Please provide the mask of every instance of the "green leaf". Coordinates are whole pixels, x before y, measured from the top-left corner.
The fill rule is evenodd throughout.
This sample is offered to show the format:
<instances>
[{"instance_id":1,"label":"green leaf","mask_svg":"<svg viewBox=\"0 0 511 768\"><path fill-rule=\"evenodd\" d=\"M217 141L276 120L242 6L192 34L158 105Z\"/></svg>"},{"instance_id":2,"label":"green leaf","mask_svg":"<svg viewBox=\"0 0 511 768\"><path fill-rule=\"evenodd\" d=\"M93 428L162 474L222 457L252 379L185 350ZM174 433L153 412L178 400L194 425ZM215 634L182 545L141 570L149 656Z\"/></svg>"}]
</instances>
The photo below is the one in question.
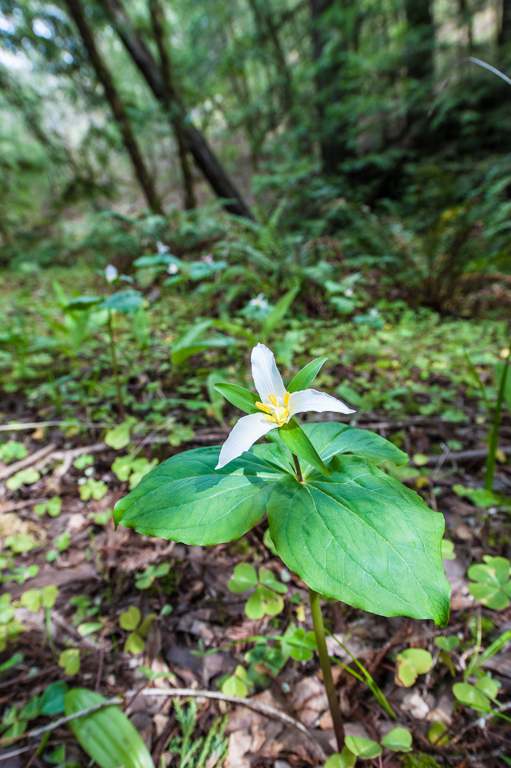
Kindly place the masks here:
<instances>
[{"instance_id":1,"label":"green leaf","mask_svg":"<svg viewBox=\"0 0 511 768\"><path fill-rule=\"evenodd\" d=\"M112 310L128 314L136 312L140 308L143 303L144 299L143 295L139 291L132 289L131 289L115 293L105 299L98 308Z\"/></svg>"},{"instance_id":2,"label":"green leaf","mask_svg":"<svg viewBox=\"0 0 511 768\"><path fill-rule=\"evenodd\" d=\"M414 648L408 648L396 656L396 683L405 687L409 687L415 683L418 675L427 673L432 668L433 660L431 654L426 650Z\"/></svg>"},{"instance_id":3,"label":"green leaf","mask_svg":"<svg viewBox=\"0 0 511 768\"><path fill-rule=\"evenodd\" d=\"M447 652L450 652L459 646L460 642L458 637L455 635L447 637L436 637L434 641L438 648Z\"/></svg>"},{"instance_id":4,"label":"green leaf","mask_svg":"<svg viewBox=\"0 0 511 768\"><path fill-rule=\"evenodd\" d=\"M26 608L29 612L36 612L40 609L41 605L41 590L35 589L25 591L21 596L20 601L21 606Z\"/></svg>"},{"instance_id":5,"label":"green leaf","mask_svg":"<svg viewBox=\"0 0 511 768\"><path fill-rule=\"evenodd\" d=\"M266 615L277 616L284 608L284 602L281 596L266 587L262 585L258 585L250 597L245 606L245 612L248 617L253 620L259 619Z\"/></svg>"},{"instance_id":6,"label":"green leaf","mask_svg":"<svg viewBox=\"0 0 511 768\"><path fill-rule=\"evenodd\" d=\"M80 717L70 722L69 727L84 750L101 768L155 768L151 756L140 735L125 715L117 707L111 706L86 716ZM65 702L65 714L68 716L106 701L104 697L92 691L77 688L68 692Z\"/></svg>"},{"instance_id":7,"label":"green leaf","mask_svg":"<svg viewBox=\"0 0 511 768\"><path fill-rule=\"evenodd\" d=\"M336 753L330 756L324 764L324 768L354 768L357 757L345 746L341 753Z\"/></svg>"},{"instance_id":8,"label":"green leaf","mask_svg":"<svg viewBox=\"0 0 511 768\"><path fill-rule=\"evenodd\" d=\"M396 727L388 733L381 741L381 745L393 751L408 752L412 750L412 734L406 728Z\"/></svg>"},{"instance_id":9,"label":"green leaf","mask_svg":"<svg viewBox=\"0 0 511 768\"><path fill-rule=\"evenodd\" d=\"M408 461L408 456L392 443L373 432L333 422L307 424L302 427L320 455L327 464L334 455L352 453L373 463L380 464L385 461L392 461L397 465L402 465Z\"/></svg>"},{"instance_id":10,"label":"green leaf","mask_svg":"<svg viewBox=\"0 0 511 768\"><path fill-rule=\"evenodd\" d=\"M68 691L68 687L66 683L62 681L56 681L48 686L42 695L40 702L42 715L53 715L62 713L64 710L65 702L65 698Z\"/></svg>"},{"instance_id":11,"label":"green leaf","mask_svg":"<svg viewBox=\"0 0 511 768\"><path fill-rule=\"evenodd\" d=\"M454 546L453 542L447 539L442 539L442 559L447 559L449 560L457 558L454 551Z\"/></svg>"},{"instance_id":12,"label":"green leaf","mask_svg":"<svg viewBox=\"0 0 511 768\"><path fill-rule=\"evenodd\" d=\"M121 628L128 631L135 630L138 626L140 622L141 618L141 613L139 609L135 606L131 606L128 610L122 613L119 618L119 624Z\"/></svg>"},{"instance_id":13,"label":"green leaf","mask_svg":"<svg viewBox=\"0 0 511 768\"><path fill-rule=\"evenodd\" d=\"M41 475L35 468L27 468L16 473L6 481L6 487L11 491L16 491L23 485L32 485L40 479Z\"/></svg>"},{"instance_id":14,"label":"green leaf","mask_svg":"<svg viewBox=\"0 0 511 768\"><path fill-rule=\"evenodd\" d=\"M429 729L428 734L429 741L433 744L437 746L445 746L448 742L448 737L443 735L446 733L447 729L446 725L442 721L433 722Z\"/></svg>"},{"instance_id":15,"label":"green leaf","mask_svg":"<svg viewBox=\"0 0 511 768\"><path fill-rule=\"evenodd\" d=\"M329 471L325 465L305 432L293 417L289 422L278 428L278 432L284 443L291 451L327 477L331 476Z\"/></svg>"},{"instance_id":16,"label":"green leaf","mask_svg":"<svg viewBox=\"0 0 511 768\"><path fill-rule=\"evenodd\" d=\"M170 458L151 471L128 496L117 503L114 510L114 520L141 533L191 544L207 545L227 542L240 537L256 524L264 514L271 485L281 476L277 469L249 452L220 470L215 470L219 454L219 448L202 448L183 453Z\"/></svg>"},{"instance_id":17,"label":"green leaf","mask_svg":"<svg viewBox=\"0 0 511 768\"><path fill-rule=\"evenodd\" d=\"M318 374L321 368L328 359L329 358L324 357L313 360L309 363L296 374L287 386L287 391L291 393L308 389Z\"/></svg>"},{"instance_id":18,"label":"green leaf","mask_svg":"<svg viewBox=\"0 0 511 768\"><path fill-rule=\"evenodd\" d=\"M217 383L214 388L227 400L236 407L249 414L258 413L262 412L256 407L255 403L259 401L259 396L256 394L238 385L226 383Z\"/></svg>"},{"instance_id":19,"label":"green leaf","mask_svg":"<svg viewBox=\"0 0 511 768\"><path fill-rule=\"evenodd\" d=\"M77 628L78 633L83 637L87 636L97 631L102 629L103 625L102 622L92 621L90 622L84 622L80 624Z\"/></svg>"},{"instance_id":20,"label":"green leaf","mask_svg":"<svg viewBox=\"0 0 511 768\"><path fill-rule=\"evenodd\" d=\"M129 653L135 655L144 651L146 646L145 640L140 636L138 632L133 632L128 635L123 648L124 652Z\"/></svg>"},{"instance_id":21,"label":"green leaf","mask_svg":"<svg viewBox=\"0 0 511 768\"><path fill-rule=\"evenodd\" d=\"M78 648L70 648L65 650L60 654L58 664L63 668L66 675L73 676L79 672L80 668L80 653Z\"/></svg>"},{"instance_id":22,"label":"green leaf","mask_svg":"<svg viewBox=\"0 0 511 768\"><path fill-rule=\"evenodd\" d=\"M59 591L57 586L52 585L48 585L42 590L41 597L41 603L44 608L52 608L55 604L57 596Z\"/></svg>"},{"instance_id":23,"label":"green leaf","mask_svg":"<svg viewBox=\"0 0 511 768\"><path fill-rule=\"evenodd\" d=\"M469 568L468 573L469 578L475 581L490 585L501 587L505 584L509 577L510 573L510 562L506 558L498 557L485 557L486 563L473 565Z\"/></svg>"},{"instance_id":24,"label":"green leaf","mask_svg":"<svg viewBox=\"0 0 511 768\"><path fill-rule=\"evenodd\" d=\"M252 565L246 563L242 563L235 566L233 574L227 585L229 590L235 594L239 594L257 585L257 575L255 569Z\"/></svg>"},{"instance_id":25,"label":"green leaf","mask_svg":"<svg viewBox=\"0 0 511 768\"><path fill-rule=\"evenodd\" d=\"M262 584L271 589L282 594L286 594L288 590L287 586L281 582L277 580L275 576L271 570L261 567L259 571L259 580Z\"/></svg>"},{"instance_id":26,"label":"green leaf","mask_svg":"<svg viewBox=\"0 0 511 768\"><path fill-rule=\"evenodd\" d=\"M240 665L238 665L233 675L227 678L222 685L221 690L224 695L240 698L244 698L247 696L249 687L248 684L248 680L246 670Z\"/></svg>"},{"instance_id":27,"label":"green leaf","mask_svg":"<svg viewBox=\"0 0 511 768\"><path fill-rule=\"evenodd\" d=\"M22 708L19 714L19 720L29 720L34 719L40 716L41 712L41 706L42 696L36 696L28 701L26 705Z\"/></svg>"},{"instance_id":28,"label":"green leaf","mask_svg":"<svg viewBox=\"0 0 511 768\"><path fill-rule=\"evenodd\" d=\"M301 285L296 285L287 291L287 292L278 302L268 317L262 329L261 334L263 340L265 340L283 318L290 307L300 289Z\"/></svg>"},{"instance_id":29,"label":"green leaf","mask_svg":"<svg viewBox=\"0 0 511 768\"><path fill-rule=\"evenodd\" d=\"M462 703L475 709L490 709L490 702L487 696L481 691L469 684L465 683L457 683L453 685L453 692L456 699Z\"/></svg>"},{"instance_id":30,"label":"green leaf","mask_svg":"<svg viewBox=\"0 0 511 768\"><path fill-rule=\"evenodd\" d=\"M143 638L147 638L148 636L156 614L152 613L145 617L145 618L137 629L137 633Z\"/></svg>"},{"instance_id":31,"label":"green leaf","mask_svg":"<svg viewBox=\"0 0 511 768\"><path fill-rule=\"evenodd\" d=\"M483 605L493 610L502 610L508 607L510 601L501 588L484 584L476 583L471 583L468 587L469 593L479 602Z\"/></svg>"},{"instance_id":32,"label":"green leaf","mask_svg":"<svg viewBox=\"0 0 511 768\"><path fill-rule=\"evenodd\" d=\"M357 757L364 759L371 759L377 757L382 754L382 750L379 744L372 740L361 737L346 736L346 745L351 752Z\"/></svg>"},{"instance_id":33,"label":"green leaf","mask_svg":"<svg viewBox=\"0 0 511 768\"><path fill-rule=\"evenodd\" d=\"M107 431L104 439L106 444L116 450L120 450L128 445L130 441L130 431L132 426L136 420L132 418L128 418L123 423L112 429Z\"/></svg>"},{"instance_id":34,"label":"green leaf","mask_svg":"<svg viewBox=\"0 0 511 768\"><path fill-rule=\"evenodd\" d=\"M371 464L355 456L338 456L331 461L332 479L328 480L313 473L301 484L290 475L281 478L273 487L268 503L268 513L271 537L279 554L289 569L297 574L315 591L371 612L386 616L405 615L420 619L431 618L437 623L446 624L448 619L450 588L443 571L441 557L441 541L444 530L443 516L430 510L418 495Z\"/></svg>"},{"instance_id":35,"label":"green leaf","mask_svg":"<svg viewBox=\"0 0 511 768\"><path fill-rule=\"evenodd\" d=\"M178 366L182 364L191 356L212 347L225 347L235 345L235 340L229 337L221 336L220 335L205 339L201 338L205 331L215 324L215 320L209 319L195 324L181 337L175 342L172 348L171 361L173 365Z\"/></svg>"},{"instance_id":36,"label":"green leaf","mask_svg":"<svg viewBox=\"0 0 511 768\"><path fill-rule=\"evenodd\" d=\"M491 699L495 700L498 694L500 686L499 682L488 675L484 675L484 676L478 679L475 685L476 689L481 691Z\"/></svg>"}]
</instances>

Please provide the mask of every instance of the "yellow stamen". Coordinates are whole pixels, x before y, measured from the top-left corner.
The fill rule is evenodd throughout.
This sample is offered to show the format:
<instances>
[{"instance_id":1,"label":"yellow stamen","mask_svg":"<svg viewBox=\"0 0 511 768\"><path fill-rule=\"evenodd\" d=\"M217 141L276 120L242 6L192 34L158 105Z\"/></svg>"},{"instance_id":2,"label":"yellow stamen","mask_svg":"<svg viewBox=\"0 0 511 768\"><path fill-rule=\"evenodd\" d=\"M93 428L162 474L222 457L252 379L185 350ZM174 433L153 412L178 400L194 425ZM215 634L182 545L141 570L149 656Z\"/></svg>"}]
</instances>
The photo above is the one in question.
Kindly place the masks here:
<instances>
[{"instance_id":1,"label":"yellow stamen","mask_svg":"<svg viewBox=\"0 0 511 768\"><path fill-rule=\"evenodd\" d=\"M283 402L283 404L280 404L280 399L272 394L267 395L269 400L270 400L271 406L264 404L260 402L256 402L256 407L268 414L265 418L272 421L281 426L289 421L289 409L288 405L289 403L290 393L286 392Z\"/></svg>"}]
</instances>

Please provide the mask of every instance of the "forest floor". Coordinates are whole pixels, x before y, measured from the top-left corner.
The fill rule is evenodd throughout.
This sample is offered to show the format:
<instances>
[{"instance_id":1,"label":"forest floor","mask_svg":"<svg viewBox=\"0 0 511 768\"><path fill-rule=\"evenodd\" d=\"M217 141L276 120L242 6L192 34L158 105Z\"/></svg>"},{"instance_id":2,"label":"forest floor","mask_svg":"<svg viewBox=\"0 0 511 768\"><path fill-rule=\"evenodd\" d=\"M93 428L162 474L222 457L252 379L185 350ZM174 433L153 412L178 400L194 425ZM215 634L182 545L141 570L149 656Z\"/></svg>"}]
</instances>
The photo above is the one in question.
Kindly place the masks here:
<instances>
[{"instance_id":1,"label":"forest floor","mask_svg":"<svg viewBox=\"0 0 511 768\"><path fill-rule=\"evenodd\" d=\"M157 766L249 768L253 766L300 767L321 765L336 747L317 657L275 668L266 652L275 645L269 639L258 658L250 637L283 634L291 623L312 630L305 583L288 571L267 545L265 519L238 541L209 548L193 547L140 535L119 525L115 531L110 511L136 482L136 475L182 450L223 442L238 414L214 395L212 373L250 387L249 340L220 331L223 343L205 346L178 366L169 364L170 351L196 317L196 297L159 295L136 322L123 315L116 324L115 337L127 421L120 419L104 318L96 318L75 347L77 318L66 319L56 303L50 279L20 281L8 274L1 288L6 307L1 360L0 519L2 583L23 629L0 654L0 692L5 734L18 739L0 747L0 767L89 765L89 760L66 725L52 729L43 749L29 731L52 722L63 712L58 699L67 688L85 687L108 697L124 696L124 711L141 734ZM446 572L452 587L451 618L445 629L403 617L385 618L327 600L324 604L326 626L345 646L329 640L330 654L360 674L347 651L365 667L384 694L397 719L382 708L368 686L337 664L333 671L348 734L380 741L396 723L412 731L414 751L404 754L384 750L383 757L364 761L368 766L491 768L511 763L510 723L459 703L451 690L472 662L499 683L498 706L511 702L511 646L503 644L496 652L480 655L511 627L511 607L492 610L471 597L467 569L487 556L510 557L511 418L503 411L494 494L483 493L487 449L487 412L466 360L467 352L491 402L496 395L493 369L506 345L504 324L497 321L473 322L411 312L371 325L297 316L283 322L283 332L267 340L288 377L312 357L329 356L317 385L356 406L356 426L374 430L408 452L412 460L406 468L386 467L446 518ZM246 596L233 594L227 586L235 565L244 562L262 564L288 587L283 612L252 621L245 613ZM252 700L294 718L305 727L297 729L280 716L208 696L178 697L185 708L174 707L176 688L218 693L225 677L253 665ZM406 687L396 676L396 655L409 647L428 650L434 659L431 670ZM58 274L66 292L76 281L84 293L98 288L94 278ZM53 586L58 588L46 609L23 594ZM43 693L54 703L31 718L22 707ZM141 618L154 617L147 632L121 618L135 606ZM435 638L456 636L459 642L449 650L438 646ZM431 734L432 723L442 723L445 728Z\"/></svg>"}]
</instances>

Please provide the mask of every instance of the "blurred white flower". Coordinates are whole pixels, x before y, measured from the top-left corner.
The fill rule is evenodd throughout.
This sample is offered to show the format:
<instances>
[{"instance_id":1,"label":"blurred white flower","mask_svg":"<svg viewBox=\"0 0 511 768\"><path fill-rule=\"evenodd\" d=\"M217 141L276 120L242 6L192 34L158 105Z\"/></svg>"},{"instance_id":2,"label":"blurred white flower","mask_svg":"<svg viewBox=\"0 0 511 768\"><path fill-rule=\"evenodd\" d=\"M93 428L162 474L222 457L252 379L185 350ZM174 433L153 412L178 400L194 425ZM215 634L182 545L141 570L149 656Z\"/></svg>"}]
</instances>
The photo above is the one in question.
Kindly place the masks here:
<instances>
[{"instance_id":1,"label":"blurred white flower","mask_svg":"<svg viewBox=\"0 0 511 768\"><path fill-rule=\"evenodd\" d=\"M201 258L201 262L202 261L210 265L212 265L214 262L212 254L207 254Z\"/></svg>"},{"instance_id":2,"label":"blurred white flower","mask_svg":"<svg viewBox=\"0 0 511 768\"><path fill-rule=\"evenodd\" d=\"M369 315L373 317L375 317L379 315L378 309L374 308L373 308L369 311Z\"/></svg>"},{"instance_id":3,"label":"blurred white flower","mask_svg":"<svg viewBox=\"0 0 511 768\"><path fill-rule=\"evenodd\" d=\"M352 296L354 292L354 289L351 287L349 287L344 293L345 296L348 297Z\"/></svg>"},{"instance_id":4,"label":"blurred white flower","mask_svg":"<svg viewBox=\"0 0 511 768\"><path fill-rule=\"evenodd\" d=\"M170 263L168 267L167 272L168 274L173 275L177 274L179 272L179 268L177 264L175 263Z\"/></svg>"},{"instance_id":5,"label":"blurred white flower","mask_svg":"<svg viewBox=\"0 0 511 768\"><path fill-rule=\"evenodd\" d=\"M156 245L157 247L157 251L158 255L162 255L168 253L170 250L170 248L162 243L161 241L157 241Z\"/></svg>"},{"instance_id":6,"label":"blurred white flower","mask_svg":"<svg viewBox=\"0 0 511 768\"><path fill-rule=\"evenodd\" d=\"M265 294L260 292L254 299L252 299L248 302L249 306L256 307L263 309L268 309L268 301L264 298Z\"/></svg>"},{"instance_id":7,"label":"blurred white flower","mask_svg":"<svg viewBox=\"0 0 511 768\"><path fill-rule=\"evenodd\" d=\"M105 278L109 284L113 282L118 278L118 270L113 264L108 264L104 271Z\"/></svg>"}]
</instances>

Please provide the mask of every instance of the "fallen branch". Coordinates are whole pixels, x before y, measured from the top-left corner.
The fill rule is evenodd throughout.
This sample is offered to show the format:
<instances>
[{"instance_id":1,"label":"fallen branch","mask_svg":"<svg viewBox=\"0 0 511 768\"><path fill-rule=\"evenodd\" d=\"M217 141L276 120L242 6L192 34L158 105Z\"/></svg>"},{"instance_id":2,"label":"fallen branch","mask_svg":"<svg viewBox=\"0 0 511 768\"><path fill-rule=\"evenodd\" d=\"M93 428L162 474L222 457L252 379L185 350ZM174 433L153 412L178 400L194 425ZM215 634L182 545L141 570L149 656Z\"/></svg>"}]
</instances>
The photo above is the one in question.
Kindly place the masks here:
<instances>
[{"instance_id":1,"label":"fallen branch","mask_svg":"<svg viewBox=\"0 0 511 768\"><path fill-rule=\"evenodd\" d=\"M418 466L435 465L445 456L445 460L453 460L459 462L481 459L485 459L488 455L488 451L487 447L482 449L477 449L458 452L450 452L446 454L427 457L428 461L424 464ZM504 446L497 449L506 455L511 455L511 446Z\"/></svg>"}]
</instances>

